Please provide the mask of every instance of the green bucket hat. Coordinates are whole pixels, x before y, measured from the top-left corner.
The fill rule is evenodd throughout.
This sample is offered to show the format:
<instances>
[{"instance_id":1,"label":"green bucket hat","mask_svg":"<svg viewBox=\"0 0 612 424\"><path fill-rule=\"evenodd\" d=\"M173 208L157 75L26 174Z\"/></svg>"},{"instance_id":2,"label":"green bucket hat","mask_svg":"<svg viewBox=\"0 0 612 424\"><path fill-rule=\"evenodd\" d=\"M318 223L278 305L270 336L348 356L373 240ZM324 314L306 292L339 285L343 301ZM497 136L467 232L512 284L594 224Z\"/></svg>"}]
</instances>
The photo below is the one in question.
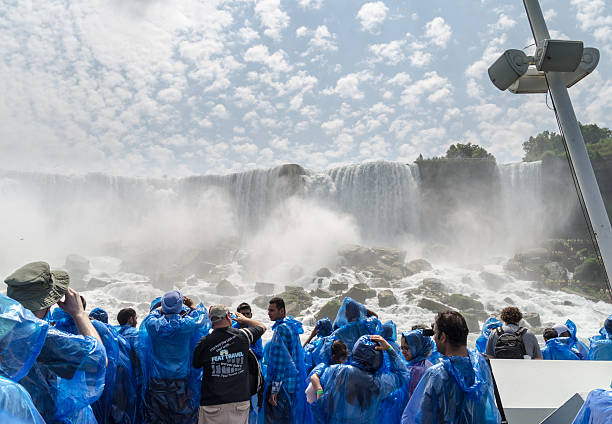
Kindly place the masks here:
<instances>
[{"instance_id":1,"label":"green bucket hat","mask_svg":"<svg viewBox=\"0 0 612 424\"><path fill-rule=\"evenodd\" d=\"M7 296L14 299L22 304L24 308L34 311L41 310L51 306L63 297L69 285L69 276L66 272L57 270L51 271L48 263L40 261L30 263L23 266L7 277L4 281L8 286L7 291Z\"/></svg>"}]
</instances>

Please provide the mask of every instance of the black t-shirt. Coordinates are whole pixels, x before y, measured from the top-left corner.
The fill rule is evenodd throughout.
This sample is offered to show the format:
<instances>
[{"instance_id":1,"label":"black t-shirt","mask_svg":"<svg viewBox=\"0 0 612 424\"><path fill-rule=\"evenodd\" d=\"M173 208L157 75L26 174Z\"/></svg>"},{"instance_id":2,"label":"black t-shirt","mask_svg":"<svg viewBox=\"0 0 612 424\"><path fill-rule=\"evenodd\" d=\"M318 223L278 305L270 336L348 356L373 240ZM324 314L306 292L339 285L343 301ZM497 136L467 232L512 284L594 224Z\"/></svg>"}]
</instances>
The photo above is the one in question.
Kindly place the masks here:
<instances>
[{"instance_id":1,"label":"black t-shirt","mask_svg":"<svg viewBox=\"0 0 612 424\"><path fill-rule=\"evenodd\" d=\"M250 344L260 338L264 331L263 327L253 327L245 329L238 329L230 327L214 329L211 333L200 340L195 350L193 360L193 366L197 368L203 367L203 373L200 405L214 405L245 401L250 399L249 377L248 370L248 352Z\"/></svg>"}]
</instances>

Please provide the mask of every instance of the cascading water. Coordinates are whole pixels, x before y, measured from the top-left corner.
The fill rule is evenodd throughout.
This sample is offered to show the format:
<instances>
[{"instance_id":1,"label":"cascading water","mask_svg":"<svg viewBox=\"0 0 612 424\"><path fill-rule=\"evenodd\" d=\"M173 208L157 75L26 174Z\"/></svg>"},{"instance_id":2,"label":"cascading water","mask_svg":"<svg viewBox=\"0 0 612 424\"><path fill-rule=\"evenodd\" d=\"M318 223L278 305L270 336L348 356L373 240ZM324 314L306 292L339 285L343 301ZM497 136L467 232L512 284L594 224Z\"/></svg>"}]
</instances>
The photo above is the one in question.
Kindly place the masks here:
<instances>
[{"instance_id":1,"label":"cascading water","mask_svg":"<svg viewBox=\"0 0 612 424\"><path fill-rule=\"evenodd\" d=\"M401 163L378 161L333 169L327 172L334 184L335 190L332 194L332 198L338 209L355 217L363 236L366 240L381 241L390 241L397 237L418 236L419 230L420 198L418 184L418 167L414 165L406 165Z\"/></svg>"},{"instance_id":2,"label":"cascading water","mask_svg":"<svg viewBox=\"0 0 612 424\"><path fill-rule=\"evenodd\" d=\"M300 285L312 290L318 287L313 272L323 265L332 268L332 278L324 277L324 289L333 278L351 284L372 281L366 274L336 267L336 243L387 244L402 246L409 239L432 245L441 233L447 250L468 250L478 243L480 251L513 254L513 249L544 237L541 223L542 163L503 164L495 168L471 164L481 170L467 179L457 173L452 185L440 180L445 174L431 171L425 177L417 165L380 161L316 172L292 165L220 176L203 176L180 179L121 178L102 175L64 176L23 173L0 173L0 198L3 202L0 217L4 223L0 238L6 252L0 260L0 270L5 276L27 261L46 259L59 268L68 253L80 253L90 258L89 276L109 284L84 291L90 304L108 308L111 317L122 307L131 306L145 314L148 301L170 287L182 288L209 304L219 302L233 305L256 298L255 278L269 278L276 284L275 294L282 291L285 284ZM526 311L540 312L543 321L555 322L574 316L580 328L591 333L605 314L612 312L607 304L590 302L577 295L543 290L533 291L531 282L517 280L506 274L499 262L480 262L480 268L456 266L440 261L431 269L390 283L399 304L380 309L377 298L367 299L367 305L405 326L432 319L434 314L416 305L416 299L403 298L405 291L415 289L425 277L440 279L448 292L478 297L489 313L501 309L509 298ZM156 256L137 271L125 266L124 250L110 251L99 248L119 242L130 245L132 251L160 250ZM229 239L240 253L227 262L207 257L209 251ZM165 275L160 285L149 266L158 271L188 262L191 275ZM310 307L299 313L308 321L328 299L314 297ZM238 295L224 295L216 285L223 277L237 287ZM287 274L266 273L267 268L281 257L287 262ZM483 270L498 275L503 286L492 286ZM254 263L258 268L254 278L246 268ZM470 243L459 242L468 234Z\"/></svg>"}]
</instances>

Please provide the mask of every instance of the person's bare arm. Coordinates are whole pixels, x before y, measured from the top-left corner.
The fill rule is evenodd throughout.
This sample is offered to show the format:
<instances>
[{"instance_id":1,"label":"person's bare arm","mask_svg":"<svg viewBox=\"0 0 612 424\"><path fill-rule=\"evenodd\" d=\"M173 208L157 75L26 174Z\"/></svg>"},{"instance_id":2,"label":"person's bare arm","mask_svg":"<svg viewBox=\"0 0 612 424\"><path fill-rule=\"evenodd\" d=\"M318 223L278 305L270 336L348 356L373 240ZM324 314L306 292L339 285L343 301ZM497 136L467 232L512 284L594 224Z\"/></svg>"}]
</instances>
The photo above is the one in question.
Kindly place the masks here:
<instances>
[{"instance_id":1,"label":"person's bare arm","mask_svg":"<svg viewBox=\"0 0 612 424\"><path fill-rule=\"evenodd\" d=\"M310 343L313 338L315 337L318 332L318 330L316 326L315 326L312 331L307 340L303 343L303 347L304 347L309 343Z\"/></svg>"},{"instance_id":2,"label":"person's bare arm","mask_svg":"<svg viewBox=\"0 0 612 424\"><path fill-rule=\"evenodd\" d=\"M310 378L313 388L317 391L317 399L319 399L322 395L321 391L323 390L320 380L319 376L315 373L313 373L313 374Z\"/></svg>"},{"instance_id":3,"label":"person's bare arm","mask_svg":"<svg viewBox=\"0 0 612 424\"><path fill-rule=\"evenodd\" d=\"M374 316L378 318L378 317L377 313L366 308L366 316L369 317Z\"/></svg>"},{"instance_id":4,"label":"person's bare arm","mask_svg":"<svg viewBox=\"0 0 612 424\"><path fill-rule=\"evenodd\" d=\"M76 325L78 331L80 335L93 337L97 339L101 345L103 343L98 333L83 309L82 303L79 294L71 288L68 288L65 294L65 300L56 302L60 307L72 317Z\"/></svg>"},{"instance_id":5,"label":"person's bare arm","mask_svg":"<svg viewBox=\"0 0 612 424\"><path fill-rule=\"evenodd\" d=\"M234 315L236 316L235 321L237 321L241 326L254 327L259 327L263 328L264 332L267 330L264 324L256 320L245 317L244 315L238 312Z\"/></svg>"}]
</instances>

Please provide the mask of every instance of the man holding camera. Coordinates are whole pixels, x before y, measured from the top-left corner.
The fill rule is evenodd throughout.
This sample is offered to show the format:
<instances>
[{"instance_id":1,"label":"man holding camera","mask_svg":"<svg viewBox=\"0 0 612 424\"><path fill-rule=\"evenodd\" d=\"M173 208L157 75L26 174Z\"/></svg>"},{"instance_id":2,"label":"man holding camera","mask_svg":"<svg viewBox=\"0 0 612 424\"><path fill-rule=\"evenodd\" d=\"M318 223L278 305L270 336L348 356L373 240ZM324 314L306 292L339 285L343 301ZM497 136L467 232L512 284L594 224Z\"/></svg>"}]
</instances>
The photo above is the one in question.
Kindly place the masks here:
<instances>
[{"instance_id":1,"label":"man holding camera","mask_svg":"<svg viewBox=\"0 0 612 424\"><path fill-rule=\"evenodd\" d=\"M202 387L199 414L199 424L210 424L225 423L246 424L249 418L250 402L251 397L248 365L249 346L256 342L266 330L265 326L257 321L246 317L240 313L236 313L235 320L242 328L232 328L232 320L229 308L224 305L216 305L210 308L210 318L212 322L213 331L201 339L196 347L193 359L193 367L203 369Z\"/></svg>"},{"instance_id":2,"label":"man holding camera","mask_svg":"<svg viewBox=\"0 0 612 424\"><path fill-rule=\"evenodd\" d=\"M211 326L206 310L202 304L197 305L178 290L174 290L163 294L160 305L154 308L141 324L138 349L143 360L143 374L148 377L144 383L143 416L143 423L170 424L191 424L197 421L198 408L200 403L200 382L201 370L197 370L192 367L192 357L197 341L207 334Z\"/></svg>"}]
</instances>

